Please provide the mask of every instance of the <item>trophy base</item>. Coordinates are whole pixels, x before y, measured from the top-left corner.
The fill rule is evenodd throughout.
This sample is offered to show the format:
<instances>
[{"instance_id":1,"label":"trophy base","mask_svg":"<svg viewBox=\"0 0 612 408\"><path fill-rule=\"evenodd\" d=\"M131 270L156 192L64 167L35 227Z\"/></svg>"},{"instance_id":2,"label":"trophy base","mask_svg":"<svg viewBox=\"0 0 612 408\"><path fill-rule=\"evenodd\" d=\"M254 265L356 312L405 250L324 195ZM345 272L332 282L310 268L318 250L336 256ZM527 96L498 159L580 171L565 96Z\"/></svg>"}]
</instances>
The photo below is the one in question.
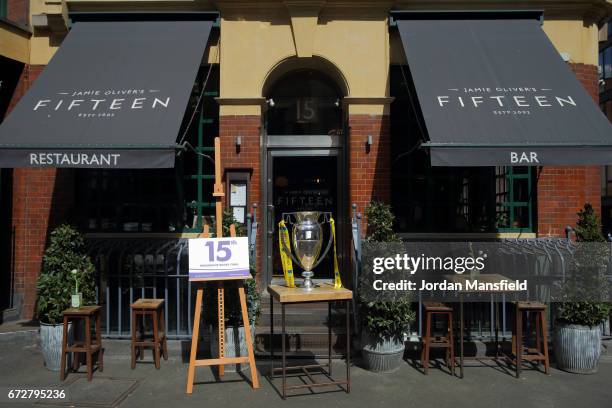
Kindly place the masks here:
<instances>
[{"instance_id":1,"label":"trophy base","mask_svg":"<svg viewBox=\"0 0 612 408\"><path fill-rule=\"evenodd\" d=\"M304 277L302 284L298 286L308 291L314 289L315 285L311 278L314 276L314 273L310 271L304 271L302 274L303 279Z\"/></svg>"}]
</instances>

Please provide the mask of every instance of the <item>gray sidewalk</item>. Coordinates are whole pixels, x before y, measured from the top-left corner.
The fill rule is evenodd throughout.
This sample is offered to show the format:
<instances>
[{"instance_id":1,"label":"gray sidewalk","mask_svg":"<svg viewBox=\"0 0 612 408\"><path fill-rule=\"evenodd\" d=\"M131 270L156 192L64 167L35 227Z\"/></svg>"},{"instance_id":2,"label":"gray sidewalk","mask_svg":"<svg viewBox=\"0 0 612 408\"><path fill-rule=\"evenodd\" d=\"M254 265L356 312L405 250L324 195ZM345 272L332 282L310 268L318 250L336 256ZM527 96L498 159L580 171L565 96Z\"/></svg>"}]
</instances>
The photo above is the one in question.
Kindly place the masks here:
<instances>
[{"instance_id":1,"label":"gray sidewalk","mask_svg":"<svg viewBox=\"0 0 612 408\"><path fill-rule=\"evenodd\" d=\"M151 362L140 362L133 371L122 349L129 346L128 342L107 341L104 372L94 374L94 380L88 384L83 374L69 374L64 384L59 382L59 374L44 369L39 348L33 338L20 338L13 341L0 340L0 389L4 395L0 396L0 407L46 407L50 406L79 407L141 407L145 408L168 407L174 408L212 406L267 408L273 406L304 407L434 407L510 407L539 408L609 407L612 400L612 362L608 357L603 359L598 374L587 376L572 375L553 369L550 376L526 369L522 378L518 380L492 363L489 367L466 367L465 379L454 378L442 370L432 369L429 376L425 376L407 362L398 372L381 375L373 374L357 366L352 367L352 389L350 395L334 387L315 389L312 395L307 389L283 402L275 388L264 375L268 373L269 361L259 361L261 389L252 390L239 374L227 373L222 383L214 384L215 378L210 368L197 368L193 395L185 395L187 366L179 356L181 347L174 343L169 361L162 361L161 370L156 370ZM56 401L52 404L30 401L8 402L6 395L9 389L42 389L56 386L66 390L70 401ZM344 361L337 361L334 370L340 376L344 375ZM280 379L275 379L276 387L280 386ZM291 382L301 381L295 377ZM150 351L145 358L150 358Z\"/></svg>"}]
</instances>

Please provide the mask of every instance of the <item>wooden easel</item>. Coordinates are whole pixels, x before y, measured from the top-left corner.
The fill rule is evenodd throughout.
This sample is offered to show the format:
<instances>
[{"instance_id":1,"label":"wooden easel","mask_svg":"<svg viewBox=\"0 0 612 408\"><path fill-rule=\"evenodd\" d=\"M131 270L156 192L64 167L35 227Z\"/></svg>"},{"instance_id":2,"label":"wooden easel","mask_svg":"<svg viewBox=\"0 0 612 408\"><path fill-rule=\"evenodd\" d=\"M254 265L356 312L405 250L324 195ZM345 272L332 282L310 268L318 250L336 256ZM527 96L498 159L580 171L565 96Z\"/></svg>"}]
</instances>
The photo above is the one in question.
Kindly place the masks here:
<instances>
[{"instance_id":1,"label":"wooden easel","mask_svg":"<svg viewBox=\"0 0 612 408\"><path fill-rule=\"evenodd\" d=\"M224 364L232 364L249 363L251 374L252 387L255 389L259 388L259 384L253 349L245 292L243 285L238 287L242 318L245 329L245 334L247 346L247 356L225 358L225 328L224 305L224 281L212 278L202 278L194 281L218 281L217 295L218 301L218 324L219 354L218 358L196 360L202 306L203 290L200 286L197 290L191 346L186 393L192 394L196 366L218 366L220 378L224 375ZM222 237L222 204L221 200L224 195L221 177L220 138L216 137L214 141L215 151L215 181L213 195L216 200L216 237ZM204 225L204 231L199 237L205 238L210 237L208 225ZM235 237L235 225L230 225L230 236ZM227 278L224 280L244 280L244 278Z\"/></svg>"}]
</instances>

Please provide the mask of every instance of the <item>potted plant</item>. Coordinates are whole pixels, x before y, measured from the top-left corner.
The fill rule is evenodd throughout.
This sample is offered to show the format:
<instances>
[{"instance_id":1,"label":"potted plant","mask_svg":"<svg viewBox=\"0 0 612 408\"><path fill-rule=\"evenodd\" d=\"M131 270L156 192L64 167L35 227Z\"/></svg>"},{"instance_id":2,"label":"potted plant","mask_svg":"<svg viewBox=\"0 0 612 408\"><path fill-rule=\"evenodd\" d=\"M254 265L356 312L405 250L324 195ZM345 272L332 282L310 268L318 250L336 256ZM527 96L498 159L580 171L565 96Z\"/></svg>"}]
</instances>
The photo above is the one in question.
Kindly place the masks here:
<instances>
[{"instance_id":1,"label":"potted plant","mask_svg":"<svg viewBox=\"0 0 612 408\"><path fill-rule=\"evenodd\" d=\"M605 294L609 287L603 273L607 265L609 255L606 247L605 240L601 232L599 218L595 213L591 204L587 203L578 214L578 219L575 231L577 244L572 261L570 275L563 284L565 301L561 304L560 313L555 331L553 345L558 368L565 371L584 374L595 373L601 352L601 336L600 324L610 315L610 305L602 300L606 299ZM598 244L582 244L584 243L600 243Z\"/></svg>"},{"instance_id":2,"label":"potted plant","mask_svg":"<svg viewBox=\"0 0 612 408\"><path fill-rule=\"evenodd\" d=\"M247 348L245 328L243 323L240 303L237 291L233 289L227 290L224 298L225 334L225 357L247 356ZM256 260L251 260L250 269L253 279L245 280L245 291L249 320L249 328L252 341L255 342L255 323L260 314L261 302L261 295L258 290L255 279L256 269L253 263ZM211 344L211 356L219 355L217 300L216 285L207 286L207 299L210 299L210 305L206 306L207 320L213 332ZM244 225L234 219L230 209L224 211L223 222L224 236L229 236L229 229L231 224L235 224L237 236L245 236ZM244 371L249 369L249 364L236 364L236 370ZM226 371L232 371L233 366L226 366Z\"/></svg>"},{"instance_id":3,"label":"potted plant","mask_svg":"<svg viewBox=\"0 0 612 408\"><path fill-rule=\"evenodd\" d=\"M36 314L40 324L41 343L45 366L51 371L59 371L60 364L61 344L63 335L62 316L63 311L71 306L73 294L77 294L79 299L79 305L95 303L94 265L86 254L84 237L75 229L68 225L61 225L51 232L49 244L43 256L42 269L37 282L38 297L36 307Z\"/></svg>"},{"instance_id":4,"label":"potted plant","mask_svg":"<svg viewBox=\"0 0 612 408\"><path fill-rule=\"evenodd\" d=\"M399 299L392 300L384 300L360 299L360 313L362 320L362 356L365 367L373 372L389 372L398 368L401 364L405 348L404 335L410 324L414 321L415 317L409 297L405 296ZM389 205L381 202L371 202L365 210L368 222L368 235L365 243L397 243L401 241L397 235L393 232L394 218Z\"/></svg>"}]
</instances>

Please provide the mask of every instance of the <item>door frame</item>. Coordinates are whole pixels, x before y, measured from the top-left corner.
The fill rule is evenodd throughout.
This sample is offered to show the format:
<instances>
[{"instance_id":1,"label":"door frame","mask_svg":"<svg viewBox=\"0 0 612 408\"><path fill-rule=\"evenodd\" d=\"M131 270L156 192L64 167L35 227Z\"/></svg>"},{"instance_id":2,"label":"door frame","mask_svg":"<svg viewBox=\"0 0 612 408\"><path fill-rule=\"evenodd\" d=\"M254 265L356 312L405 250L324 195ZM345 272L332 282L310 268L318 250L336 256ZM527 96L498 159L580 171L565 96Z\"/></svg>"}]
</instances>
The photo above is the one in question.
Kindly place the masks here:
<instances>
[{"instance_id":1,"label":"door frame","mask_svg":"<svg viewBox=\"0 0 612 408\"><path fill-rule=\"evenodd\" d=\"M273 234L278 233L269 205L273 204L273 163L275 157L319 157L326 156L337 157L337 214L335 219L338 257L339 265L344 265L346 232L346 222L348 190L346 180L346 160L343 145L343 136L313 135L293 135L275 136L267 135L266 146L263 156L262 177L262 223L263 227L262 244L262 265L264 281L267 285L272 283L273 277L272 269L273 255Z\"/></svg>"}]
</instances>

